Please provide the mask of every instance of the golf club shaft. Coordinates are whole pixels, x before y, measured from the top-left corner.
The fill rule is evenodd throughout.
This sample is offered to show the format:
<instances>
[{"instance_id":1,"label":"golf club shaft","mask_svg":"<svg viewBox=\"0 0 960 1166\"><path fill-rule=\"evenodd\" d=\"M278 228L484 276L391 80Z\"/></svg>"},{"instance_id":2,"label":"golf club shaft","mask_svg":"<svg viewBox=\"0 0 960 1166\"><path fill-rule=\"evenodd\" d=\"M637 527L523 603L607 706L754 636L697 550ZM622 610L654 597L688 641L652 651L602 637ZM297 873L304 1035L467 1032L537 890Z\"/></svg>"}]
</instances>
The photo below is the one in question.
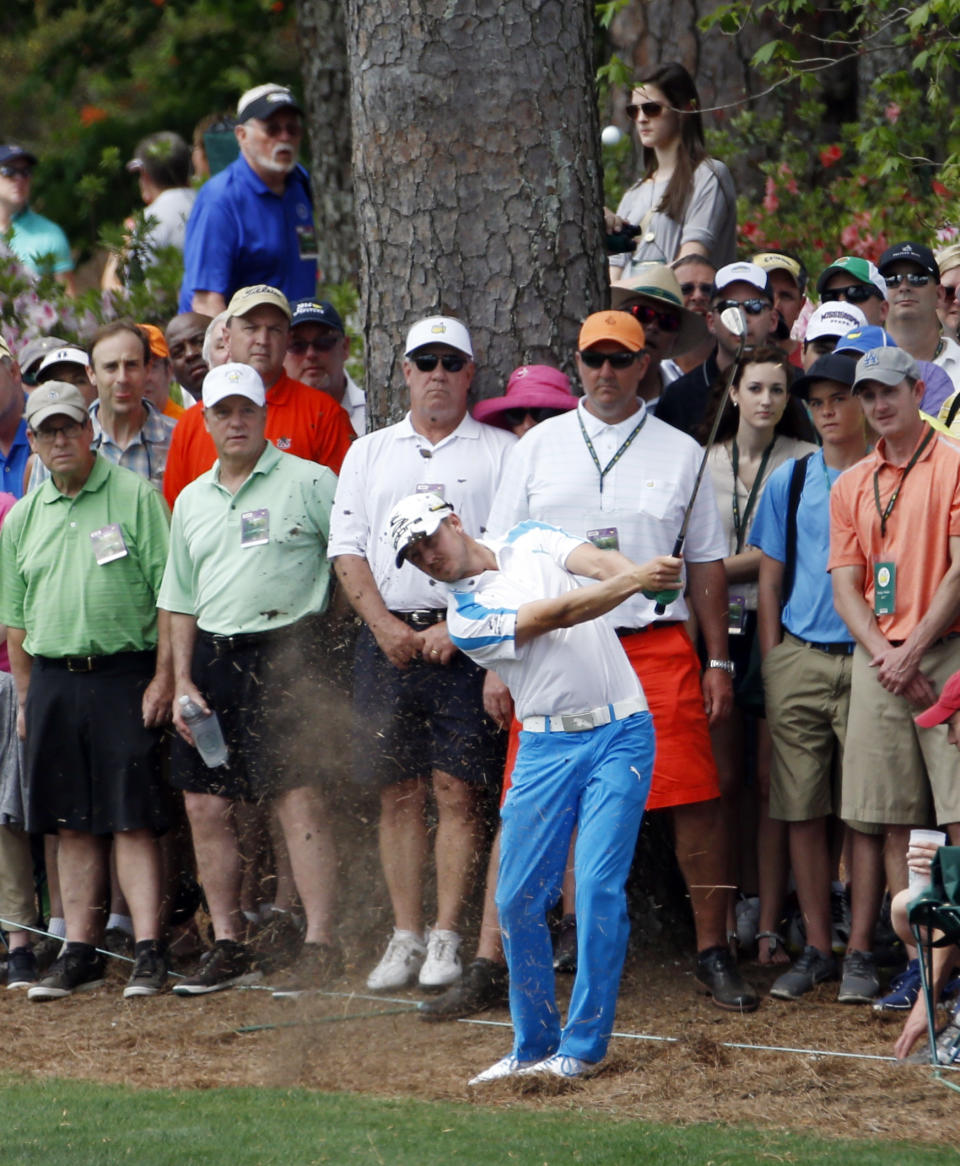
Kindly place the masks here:
<instances>
[{"instance_id":1,"label":"golf club shaft","mask_svg":"<svg viewBox=\"0 0 960 1166\"><path fill-rule=\"evenodd\" d=\"M744 348L745 334L740 336L738 347L734 360L727 372L725 388L717 409L705 447L693 488L672 552L673 557L679 557L682 551L693 507L705 472L708 454L714 442ZM664 614L667 605L659 600L654 608L656 616Z\"/></svg>"}]
</instances>

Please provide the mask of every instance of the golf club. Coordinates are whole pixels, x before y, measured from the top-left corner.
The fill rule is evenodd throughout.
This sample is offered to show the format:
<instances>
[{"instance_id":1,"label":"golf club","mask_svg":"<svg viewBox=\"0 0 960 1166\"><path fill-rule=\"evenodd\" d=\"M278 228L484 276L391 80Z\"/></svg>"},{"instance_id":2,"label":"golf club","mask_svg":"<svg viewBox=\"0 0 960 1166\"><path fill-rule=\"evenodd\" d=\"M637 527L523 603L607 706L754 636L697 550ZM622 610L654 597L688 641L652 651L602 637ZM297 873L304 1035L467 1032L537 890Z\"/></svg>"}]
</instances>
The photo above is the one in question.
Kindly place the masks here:
<instances>
[{"instance_id":1,"label":"golf club","mask_svg":"<svg viewBox=\"0 0 960 1166\"><path fill-rule=\"evenodd\" d=\"M710 433L706 442L698 473L693 488L672 553L675 558L681 554L690 518L706 467L708 453L714 441L744 349L747 329L746 319L742 308L730 306L721 313L721 322L727 330L738 337L738 347L733 361L727 372L724 391L717 408ZM666 606L677 598L679 591L665 591L656 593L649 598L656 598L655 614L661 615L665 612Z\"/></svg>"}]
</instances>

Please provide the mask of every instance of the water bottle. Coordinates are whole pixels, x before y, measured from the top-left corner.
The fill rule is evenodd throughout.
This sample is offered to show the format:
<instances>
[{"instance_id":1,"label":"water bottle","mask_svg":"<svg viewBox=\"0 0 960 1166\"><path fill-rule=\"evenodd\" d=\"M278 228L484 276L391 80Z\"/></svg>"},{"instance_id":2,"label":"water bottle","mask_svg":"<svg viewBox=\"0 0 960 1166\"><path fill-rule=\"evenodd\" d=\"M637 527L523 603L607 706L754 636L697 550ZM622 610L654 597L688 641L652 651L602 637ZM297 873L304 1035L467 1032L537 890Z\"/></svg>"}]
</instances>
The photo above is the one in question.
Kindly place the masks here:
<instances>
[{"instance_id":1,"label":"water bottle","mask_svg":"<svg viewBox=\"0 0 960 1166\"><path fill-rule=\"evenodd\" d=\"M227 747L223 737L218 718L215 712L204 713L201 708L185 694L179 698L182 719L189 729L202 759L208 767L219 767L226 763L228 755Z\"/></svg>"}]
</instances>

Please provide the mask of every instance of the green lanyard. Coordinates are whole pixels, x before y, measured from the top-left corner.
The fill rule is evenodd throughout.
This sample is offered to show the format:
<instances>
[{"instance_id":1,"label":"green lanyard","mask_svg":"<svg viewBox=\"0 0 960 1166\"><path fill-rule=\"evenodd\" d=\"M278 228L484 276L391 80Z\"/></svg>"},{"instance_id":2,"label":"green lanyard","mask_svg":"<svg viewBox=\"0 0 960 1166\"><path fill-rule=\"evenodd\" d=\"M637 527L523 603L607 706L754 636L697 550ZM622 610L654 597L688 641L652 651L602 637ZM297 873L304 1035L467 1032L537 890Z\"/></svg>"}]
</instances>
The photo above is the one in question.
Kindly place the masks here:
<instances>
[{"instance_id":1,"label":"green lanyard","mask_svg":"<svg viewBox=\"0 0 960 1166\"><path fill-rule=\"evenodd\" d=\"M932 427L927 427L927 432L923 439L904 469L899 483L894 490L885 509L881 507L879 488L879 467L874 471L873 480L873 486L876 509L880 517L881 527L881 538L885 538L887 520L891 516L907 476L919 459L934 436L935 432Z\"/></svg>"},{"instance_id":2,"label":"green lanyard","mask_svg":"<svg viewBox=\"0 0 960 1166\"><path fill-rule=\"evenodd\" d=\"M738 483L739 453L736 438L733 439L732 450L733 484L732 501L733 520L736 537L736 555L741 553L751 514L762 486L764 475L770 455L776 442L776 435L772 440L763 453L758 471L748 496L742 519L740 514L738 496Z\"/></svg>"},{"instance_id":3,"label":"green lanyard","mask_svg":"<svg viewBox=\"0 0 960 1166\"><path fill-rule=\"evenodd\" d=\"M578 420L583 438L600 476L600 494L602 495L606 476L613 468L630 446L646 422L647 416L645 411L642 418L610 460L605 467L601 467L597 454L590 438L585 428L578 409Z\"/></svg>"}]
</instances>

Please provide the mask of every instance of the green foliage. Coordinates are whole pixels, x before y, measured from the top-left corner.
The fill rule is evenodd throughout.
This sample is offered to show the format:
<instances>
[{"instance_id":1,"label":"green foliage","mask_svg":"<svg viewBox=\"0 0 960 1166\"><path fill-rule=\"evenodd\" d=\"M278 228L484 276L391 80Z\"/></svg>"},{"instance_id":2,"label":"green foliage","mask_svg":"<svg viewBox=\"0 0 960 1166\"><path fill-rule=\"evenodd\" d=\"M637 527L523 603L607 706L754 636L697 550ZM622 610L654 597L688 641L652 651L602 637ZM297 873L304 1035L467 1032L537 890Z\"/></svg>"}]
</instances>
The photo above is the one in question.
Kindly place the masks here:
<instances>
[{"instance_id":1,"label":"green foliage","mask_svg":"<svg viewBox=\"0 0 960 1166\"><path fill-rule=\"evenodd\" d=\"M96 239L100 222L122 220L139 201L135 180L121 170L139 138L158 130L174 130L190 141L195 123L210 112L232 110L242 89L267 81L300 84L292 1L271 0L4 0L0 12L0 107L4 112L4 138L26 143L40 158L33 186L33 206L63 226L73 246L85 254Z\"/></svg>"}]
</instances>

